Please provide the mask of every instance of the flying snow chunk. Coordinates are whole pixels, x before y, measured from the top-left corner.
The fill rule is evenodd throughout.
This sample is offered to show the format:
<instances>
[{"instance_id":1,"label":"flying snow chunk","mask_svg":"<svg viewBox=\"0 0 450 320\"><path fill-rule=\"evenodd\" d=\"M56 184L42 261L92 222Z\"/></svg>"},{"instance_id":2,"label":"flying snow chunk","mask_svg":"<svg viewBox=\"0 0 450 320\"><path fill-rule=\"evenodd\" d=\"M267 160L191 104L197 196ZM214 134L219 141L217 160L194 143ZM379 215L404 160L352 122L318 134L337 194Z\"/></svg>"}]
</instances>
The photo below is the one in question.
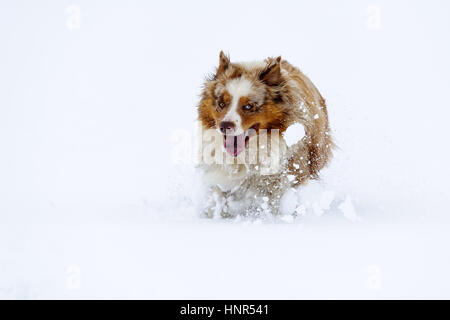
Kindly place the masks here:
<instances>
[{"instance_id":1,"label":"flying snow chunk","mask_svg":"<svg viewBox=\"0 0 450 320\"><path fill-rule=\"evenodd\" d=\"M299 190L299 199L300 203L302 203L304 207L303 211L314 213L317 216L322 216L326 211L330 209L332 203L335 198L335 193L330 190L326 190L321 184L316 181L311 181L306 185L302 186Z\"/></svg>"},{"instance_id":2,"label":"flying snow chunk","mask_svg":"<svg viewBox=\"0 0 450 320\"><path fill-rule=\"evenodd\" d=\"M360 216L359 218L356 212L351 199L350 196L346 196L345 200L339 207L340 211L343 213L344 217L348 219L353 222L361 221L361 220Z\"/></svg>"},{"instance_id":3,"label":"flying snow chunk","mask_svg":"<svg viewBox=\"0 0 450 320\"><path fill-rule=\"evenodd\" d=\"M283 216L284 215L293 215L297 207L298 200L296 192L296 190L292 188L289 188L285 193L281 199L280 204L280 210Z\"/></svg>"},{"instance_id":4,"label":"flying snow chunk","mask_svg":"<svg viewBox=\"0 0 450 320\"><path fill-rule=\"evenodd\" d=\"M295 144L299 141L305 136L305 132L304 127L301 123L296 123L287 128L286 132L284 134L284 138L288 147L290 147Z\"/></svg>"},{"instance_id":5,"label":"flying snow chunk","mask_svg":"<svg viewBox=\"0 0 450 320\"><path fill-rule=\"evenodd\" d=\"M297 215L301 216L306 214L307 209L306 208L304 205L301 205L297 207L295 211Z\"/></svg>"}]
</instances>

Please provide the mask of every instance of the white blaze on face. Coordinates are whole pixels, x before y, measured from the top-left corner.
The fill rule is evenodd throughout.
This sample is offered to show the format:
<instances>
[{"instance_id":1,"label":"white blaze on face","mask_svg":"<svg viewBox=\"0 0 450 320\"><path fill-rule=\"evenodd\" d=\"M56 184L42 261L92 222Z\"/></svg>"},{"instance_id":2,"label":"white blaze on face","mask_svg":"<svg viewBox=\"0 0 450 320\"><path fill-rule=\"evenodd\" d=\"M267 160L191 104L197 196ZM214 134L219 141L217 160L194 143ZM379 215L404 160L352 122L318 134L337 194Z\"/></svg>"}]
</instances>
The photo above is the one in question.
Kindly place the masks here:
<instances>
[{"instance_id":1,"label":"white blaze on face","mask_svg":"<svg viewBox=\"0 0 450 320\"><path fill-rule=\"evenodd\" d=\"M252 83L248 80L242 77L240 78L234 79L228 82L226 86L226 89L231 96L231 103L229 109L227 113L221 121L229 121L235 123L236 127L234 134L237 135L244 133L242 126L242 121L241 117L238 112L240 98L248 96L251 92L252 88Z\"/></svg>"}]
</instances>

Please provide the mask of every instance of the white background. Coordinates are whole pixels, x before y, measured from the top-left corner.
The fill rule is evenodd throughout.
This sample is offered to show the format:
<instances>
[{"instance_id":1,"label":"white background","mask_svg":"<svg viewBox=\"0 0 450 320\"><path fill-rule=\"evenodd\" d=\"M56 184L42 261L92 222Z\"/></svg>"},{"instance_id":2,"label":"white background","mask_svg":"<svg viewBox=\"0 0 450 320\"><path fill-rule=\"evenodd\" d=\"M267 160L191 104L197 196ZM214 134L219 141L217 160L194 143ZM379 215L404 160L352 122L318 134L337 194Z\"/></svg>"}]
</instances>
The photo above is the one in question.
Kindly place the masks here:
<instances>
[{"instance_id":1,"label":"white background","mask_svg":"<svg viewBox=\"0 0 450 320\"><path fill-rule=\"evenodd\" d=\"M449 209L449 135L450 43L450 3L444 1L27 1L1 1L0 7L0 298L414 298L450 298ZM196 106L204 77L215 69L220 49L230 54L232 61L252 60L281 55L308 75L327 99L331 124L339 147L331 164L322 174L321 187L336 194L336 204L322 216L311 214L294 220L252 221L205 220L198 209L202 185L191 163L179 164L173 160L174 136L181 131L193 134ZM359 218L356 222L346 219L338 207L339 200L350 198Z\"/></svg>"}]
</instances>

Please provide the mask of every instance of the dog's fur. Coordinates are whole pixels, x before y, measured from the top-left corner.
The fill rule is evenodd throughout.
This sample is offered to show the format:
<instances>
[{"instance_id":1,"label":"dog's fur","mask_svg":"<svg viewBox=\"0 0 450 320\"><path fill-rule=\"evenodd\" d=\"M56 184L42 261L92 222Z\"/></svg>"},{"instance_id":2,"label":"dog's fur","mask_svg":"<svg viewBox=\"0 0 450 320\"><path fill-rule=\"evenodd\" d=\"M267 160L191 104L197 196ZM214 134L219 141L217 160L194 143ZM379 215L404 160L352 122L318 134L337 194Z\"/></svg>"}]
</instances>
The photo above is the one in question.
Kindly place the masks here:
<instances>
[{"instance_id":1,"label":"dog's fur","mask_svg":"<svg viewBox=\"0 0 450 320\"><path fill-rule=\"evenodd\" d=\"M203 129L219 129L220 122L230 121L236 124L234 135L241 134L250 128L255 129L257 134L249 139L257 139L262 129L272 130L277 128L281 139L278 146L282 153L282 162L269 174L261 174L262 162L250 165L237 161L221 164L202 164L205 178L210 188L209 198L205 207L205 214L210 217L217 215L228 216L269 211L278 215L280 200L287 188L299 186L309 180L318 178L318 172L328 163L334 146L329 126L325 101L313 83L298 69L279 57L251 63L231 63L228 57L221 51L219 65L215 74L206 80L198 108L198 117ZM287 128L296 123L303 124L306 135L289 148L283 139L283 135ZM236 160L245 157L244 153L237 152ZM225 147L219 151L227 155ZM243 109L250 104L250 110ZM252 148L249 143L245 149Z\"/></svg>"}]
</instances>

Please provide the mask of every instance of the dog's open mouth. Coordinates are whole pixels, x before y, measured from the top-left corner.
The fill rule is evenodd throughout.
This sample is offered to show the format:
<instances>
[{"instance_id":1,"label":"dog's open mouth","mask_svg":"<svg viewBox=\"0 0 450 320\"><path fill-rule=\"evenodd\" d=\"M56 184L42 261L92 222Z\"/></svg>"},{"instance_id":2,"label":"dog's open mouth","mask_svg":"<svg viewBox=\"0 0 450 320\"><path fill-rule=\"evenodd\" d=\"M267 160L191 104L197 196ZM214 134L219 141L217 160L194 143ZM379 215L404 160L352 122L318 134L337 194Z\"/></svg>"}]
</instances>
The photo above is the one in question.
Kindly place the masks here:
<instances>
[{"instance_id":1,"label":"dog's open mouth","mask_svg":"<svg viewBox=\"0 0 450 320\"><path fill-rule=\"evenodd\" d=\"M247 146L250 138L256 134L260 124L255 124L243 133L239 135L224 135L224 147L227 153L235 157L239 155Z\"/></svg>"}]
</instances>

